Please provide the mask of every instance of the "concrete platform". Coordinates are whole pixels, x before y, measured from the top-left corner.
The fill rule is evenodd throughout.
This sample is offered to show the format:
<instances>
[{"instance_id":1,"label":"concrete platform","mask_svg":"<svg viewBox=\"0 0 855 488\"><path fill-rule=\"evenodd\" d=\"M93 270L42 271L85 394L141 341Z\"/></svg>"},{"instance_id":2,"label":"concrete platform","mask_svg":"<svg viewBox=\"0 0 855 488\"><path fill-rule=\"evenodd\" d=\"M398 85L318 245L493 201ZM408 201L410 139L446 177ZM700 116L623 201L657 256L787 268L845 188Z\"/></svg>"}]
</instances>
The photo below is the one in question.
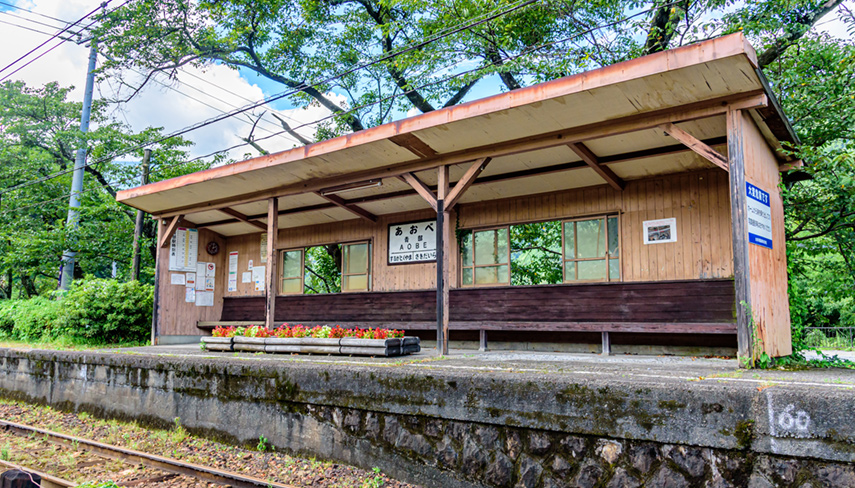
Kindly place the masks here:
<instances>
[{"instance_id":1,"label":"concrete platform","mask_svg":"<svg viewBox=\"0 0 855 488\"><path fill-rule=\"evenodd\" d=\"M682 384L688 381L694 383L713 383L752 386L795 386L817 389L846 390L855 389L855 370L837 369L814 369L802 371L750 370L739 368L736 359L671 356L614 355L559 353L546 353L515 351L483 352L468 350L451 350L448 356L438 358L434 350L423 350L419 353L397 358L349 357L314 355L279 355L248 353L217 353L201 351L198 344L187 345L155 346L115 349L100 349L101 353L140 355L173 358L203 358L216 361L235 360L295 365L324 364L390 367L406 371L453 371L477 373L503 372L574 377L596 377L607 381L610 377L633 381ZM855 359L855 353L843 351L828 351L842 357Z\"/></svg>"},{"instance_id":2,"label":"concrete platform","mask_svg":"<svg viewBox=\"0 0 855 488\"><path fill-rule=\"evenodd\" d=\"M584 486L582 478L595 471L598 485L747 486L755 476L773 485L788 486L785 479L813 480L814 485L855 486L855 426L852 421L852 406L855 402L855 370L745 371L732 359L500 352L455 352L441 359L428 351L404 358L359 358L203 352L194 344L80 352L0 349L0 395L113 417L137 419L167 426L177 416L186 428L234 442L253 444L261 434L279 448L368 467L378 466L398 478L428 486ZM642 451L653 453L650 462L639 460Z\"/></svg>"}]
</instances>

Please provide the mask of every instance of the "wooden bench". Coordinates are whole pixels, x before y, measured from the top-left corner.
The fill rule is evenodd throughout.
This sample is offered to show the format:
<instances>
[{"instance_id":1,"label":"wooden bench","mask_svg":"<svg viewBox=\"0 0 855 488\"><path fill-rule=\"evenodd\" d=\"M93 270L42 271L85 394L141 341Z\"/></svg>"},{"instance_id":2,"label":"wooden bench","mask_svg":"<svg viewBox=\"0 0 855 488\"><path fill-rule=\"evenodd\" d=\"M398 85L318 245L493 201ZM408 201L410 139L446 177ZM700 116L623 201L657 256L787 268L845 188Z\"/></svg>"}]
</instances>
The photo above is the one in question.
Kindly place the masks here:
<instances>
[{"instance_id":1,"label":"wooden bench","mask_svg":"<svg viewBox=\"0 0 855 488\"><path fill-rule=\"evenodd\" d=\"M482 349L486 348L487 332L492 331L515 331L594 332L602 335L604 353L610 350L609 333L735 334L735 293L732 279L676 281L603 283L451 289L450 294L450 330L479 330ZM379 327L412 330L436 330L436 292L431 290L418 291L355 293L277 296L275 316L277 322L301 323L308 326L333 324L345 327ZM265 298L261 297L226 297L220 322L201 322L196 325L204 330L218 325L250 325L264 323Z\"/></svg>"}]
</instances>

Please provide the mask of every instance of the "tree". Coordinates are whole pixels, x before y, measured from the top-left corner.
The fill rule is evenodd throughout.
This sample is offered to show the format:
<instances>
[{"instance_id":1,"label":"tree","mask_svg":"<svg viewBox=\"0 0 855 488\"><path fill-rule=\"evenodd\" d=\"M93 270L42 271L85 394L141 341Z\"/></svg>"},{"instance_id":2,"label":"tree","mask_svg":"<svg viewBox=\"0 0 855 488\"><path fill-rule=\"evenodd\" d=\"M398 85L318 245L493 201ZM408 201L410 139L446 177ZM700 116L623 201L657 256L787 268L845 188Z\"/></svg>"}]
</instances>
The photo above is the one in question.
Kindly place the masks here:
<instances>
[{"instance_id":1,"label":"tree","mask_svg":"<svg viewBox=\"0 0 855 488\"><path fill-rule=\"evenodd\" d=\"M79 131L80 103L70 102L66 98L71 89L50 83L40 88L27 87L24 83L8 81L0 85L0 149L0 160L3 164L0 174L0 186L4 189L0 222L0 267L2 278L2 296L8 298L13 295L12 284L17 277L23 295L32 296L44 291L55 289L63 250L72 249L78 251L78 265L74 275L110 276L113 261L123 268L129 267L135 212L115 201L116 190L137 185L139 167L124 161L114 161L109 156L161 137L160 129L150 129L133 134L124 126L107 118L103 102L94 104L92 112L93 130L83 139ZM152 167L153 182L206 167L207 163L178 166L187 157L183 149L189 143L180 139L168 139L157 146ZM88 144L89 156L81 202L80 228L72 233L65 226L71 174L76 148L81 144ZM149 218L143 230L151 252L145 262L149 267L153 265L156 228ZM140 149L129 155L141 157Z\"/></svg>"}]
</instances>

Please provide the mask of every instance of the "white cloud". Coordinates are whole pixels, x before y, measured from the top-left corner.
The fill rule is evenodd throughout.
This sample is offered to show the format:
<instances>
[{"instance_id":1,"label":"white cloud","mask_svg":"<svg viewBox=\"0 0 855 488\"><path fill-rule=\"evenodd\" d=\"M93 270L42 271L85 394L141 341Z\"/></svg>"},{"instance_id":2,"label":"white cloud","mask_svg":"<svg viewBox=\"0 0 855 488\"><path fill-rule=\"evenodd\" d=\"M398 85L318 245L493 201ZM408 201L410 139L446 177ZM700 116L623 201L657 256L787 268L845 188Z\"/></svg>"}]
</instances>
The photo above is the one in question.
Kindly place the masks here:
<instances>
[{"instance_id":1,"label":"white cloud","mask_svg":"<svg viewBox=\"0 0 855 488\"><path fill-rule=\"evenodd\" d=\"M262 89L241 77L237 71L221 66L210 66L203 70L188 67L185 73L178 73L178 81L160 80L174 89L154 82L113 115L119 120L126 122L136 131L152 126L164 128L165 133L171 133L200 121L216 117L264 97ZM62 86L76 86L69 98L78 101L82 100L88 56L88 47L66 42L12 76L10 79L23 80L30 86L39 86L55 80ZM230 118L191 132L183 136L196 144L190 151L194 156L203 155L242 143L241 138L249 134L253 117L267 111L253 133L256 140L283 130L277 121L269 114L275 110L266 105L243 115ZM36 0L13 2L31 11L73 22L99 5L100 1L86 0ZM8 48L0 50L0 67L5 66L49 37L45 35L0 23L0 42ZM277 111L293 128L329 115L329 111L321 107ZM277 135L258 143L271 153L287 149L300 144L289 136ZM119 86L116 79L100 83L96 88L96 96L114 97ZM48 27L27 22L1 13L0 20L50 32ZM245 153L258 154L252 147L246 146L228 152L230 157L241 159ZM11 13L49 24L53 21L17 10L5 10ZM299 133L311 139L315 126L298 129ZM40 52L58 42L51 40ZM341 104L344 100L331 94ZM11 72L14 68L0 74L4 76ZM125 87L121 93L128 93Z\"/></svg>"}]
</instances>

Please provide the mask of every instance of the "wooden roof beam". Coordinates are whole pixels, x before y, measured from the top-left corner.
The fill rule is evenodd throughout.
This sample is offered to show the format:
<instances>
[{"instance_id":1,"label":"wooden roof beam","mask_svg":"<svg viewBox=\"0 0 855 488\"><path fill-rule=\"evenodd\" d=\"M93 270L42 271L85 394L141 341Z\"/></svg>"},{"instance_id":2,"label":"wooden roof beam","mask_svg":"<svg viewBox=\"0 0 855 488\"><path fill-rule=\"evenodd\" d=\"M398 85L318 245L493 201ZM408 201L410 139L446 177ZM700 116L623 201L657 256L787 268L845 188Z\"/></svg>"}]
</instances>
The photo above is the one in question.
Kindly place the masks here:
<instances>
[{"instance_id":1,"label":"wooden roof beam","mask_svg":"<svg viewBox=\"0 0 855 488\"><path fill-rule=\"evenodd\" d=\"M405 173L399 176L400 179L411 186L420 197L424 198L435 212L437 209L437 199L432 190L425 184L413 173Z\"/></svg>"},{"instance_id":2,"label":"wooden roof beam","mask_svg":"<svg viewBox=\"0 0 855 488\"><path fill-rule=\"evenodd\" d=\"M618 191L622 191L626 185L625 181L617 175L609 168L601 163L599 159L584 143L568 143L568 147L579 156L582 160L611 186Z\"/></svg>"},{"instance_id":3,"label":"wooden roof beam","mask_svg":"<svg viewBox=\"0 0 855 488\"><path fill-rule=\"evenodd\" d=\"M454 185L454 188L449 191L445 199L444 208L446 211L451 210L463 195L468 188L474 183L477 178L493 158L487 157L475 161L468 169L461 179Z\"/></svg>"},{"instance_id":4,"label":"wooden roof beam","mask_svg":"<svg viewBox=\"0 0 855 488\"><path fill-rule=\"evenodd\" d=\"M159 218L204 211L263 200L275 196L282 197L316 191L332 186L370 179L395 177L406 173L427 170L450 164L458 164L478 158L506 156L578 142L628 133L657 127L665 123L695 120L723 114L730 110L746 110L768 105L768 99L763 91L759 90L694 103L582 126L478 147L469 149L362 171L346 175L291 184L276 188L249 193L175 209L155 215Z\"/></svg>"},{"instance_id":5,"label":"wooden roof beam","mask_svg":"<svg viewBox=\"0 0 855 488\"><path fill-rule=\"evenodd\" d=\"M220 212L235 218L240 221L246 223L267 232L267 225L261 223L251 219L242 213L227 207L224 208L218 209Z\"/></svg>"},{"instance_id":6,"label":"wooden roof beam","mask_svg":"<svg viewBox=\"0 0 855 488\"><path fill-rule=\"evenodd\" d=\"M333 194L327 194L325 195L318 191L313 193L335 205L348 211L372 223L377 222L378 217L370 212L350 203L338 196Z\"/></svg>"},{"instance_id":7,"label":"wooden roof beam","mask_svg":"<svg viewBox=\"0 0 855 488\"><path fill-rule=\"evenodd\" d=\"M477 179L472 185L478 185L499 182L528 177L539 176L572 170L588 168L585 163L577 161L546 166L487 176ZM665 155L680 154L691 150L681 144L629 152L600 158L600 163L606 165ZM347 202L355 205L411 196L418 194L413 190L403 190L356 198ZM334 204L320 204L302 207L279 210L279 215L286 215L333 208ZM198 229L233 223L238 222L234 219L208 222L197 225ZM726 144L726 137L717 137L704 140L705 144L712 146ZM250 219L264 218L266 214L249 216ZM428 192L433 193L432 189L426 185Z\"/></svg>"},{"instance_id":8,"label":"wooden roof beam","mask_svg":"<svg viewBox=\"0 0 855 488\"><path fill-rule=\"evenodd\" d=\"M166 230L161 238L159 245L160 248L166 248L177 230L178 223L182 217L182 215L177 215L172 218L167 227Z\"/></svg>"},{"instance_id":9,"label":"wooden roof beam","mask_svg":"<svg viewBox=\"0 0 855 488\"><path fill-rule=\"evenodd\" d=\"M408 150L419 157L431 157L439 154L434 149L415 135L410 133L405 133L390 137L389 140L394 143Z\"/></svg>"},{"instance_id":10,"label":"wooden roof beam","mask_svg":"<svg viewBox=\"0 0 855 488\"><path fill-rule=\"evenodd\" d=\"M666 123L659 126L664 132L685 145L690 149L725 171L729 171L729 167L728 160L723 155L682 129L671 123Z\"/></svg>"}]
</instances>

